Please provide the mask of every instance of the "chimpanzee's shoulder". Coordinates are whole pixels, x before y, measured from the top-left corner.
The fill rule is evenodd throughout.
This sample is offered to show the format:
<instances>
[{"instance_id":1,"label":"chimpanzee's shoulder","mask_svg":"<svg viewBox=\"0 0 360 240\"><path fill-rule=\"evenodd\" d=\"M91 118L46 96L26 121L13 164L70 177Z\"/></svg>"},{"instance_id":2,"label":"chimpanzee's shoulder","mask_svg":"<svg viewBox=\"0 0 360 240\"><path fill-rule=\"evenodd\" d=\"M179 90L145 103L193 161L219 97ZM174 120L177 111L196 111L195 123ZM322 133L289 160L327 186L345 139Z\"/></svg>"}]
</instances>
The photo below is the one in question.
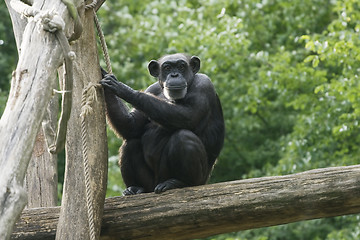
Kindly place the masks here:
<instances>
[{"instance_id":1,"label":"chimpanzee's shoulder","mask_svg":"<svg viewBox=\"0 0 360 240\"><path fill-rule=\"evenodd\" d=\"M192 83L197 87L195 88L208 89L214 89L214 85L212 84L211 80L206 74L198 73L197 73L194 78L194 82Z\"/></svg>"},{"instance_id":2,"label":"chimpanzee's shoulder","mask_svg":"<svg viewBox=\"0 0 360 240\"><path fill-rule=\"evenodd\" d=\"M151 93L155 95L159 95L162 91L162 89L159 83L157 82L154 83L148 87L145 91L147 93Z\"/></svg>"}]
</instances>

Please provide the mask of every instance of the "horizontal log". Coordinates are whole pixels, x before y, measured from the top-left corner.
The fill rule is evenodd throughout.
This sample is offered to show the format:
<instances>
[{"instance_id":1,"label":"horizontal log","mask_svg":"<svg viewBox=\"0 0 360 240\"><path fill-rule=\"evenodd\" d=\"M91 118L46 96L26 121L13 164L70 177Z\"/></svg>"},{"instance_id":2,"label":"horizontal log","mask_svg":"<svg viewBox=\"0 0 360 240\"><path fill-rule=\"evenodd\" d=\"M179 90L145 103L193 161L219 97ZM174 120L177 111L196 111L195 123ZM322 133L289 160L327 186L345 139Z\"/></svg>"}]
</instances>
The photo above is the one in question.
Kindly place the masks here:
<instances>
[{"instance_id":1,"label":"horizontal log","mask_svg":"<svg viewBox=\"0 0 360 240\"><path fill-rule=\"evenodd\" d=\"M159 195L153 193L122 197L106 198L102 229L102 239L110 240L117 239L184 239L199 238L217 234L282 224L305 220L360 213L360 165L355 166L326 168L313 170L291 175L259 178L220 183L202 186L172 190ZM28 209L23 212L11 239L54 239L59 212L59 207L49 208Z\"/></svg>"}]
</instances>

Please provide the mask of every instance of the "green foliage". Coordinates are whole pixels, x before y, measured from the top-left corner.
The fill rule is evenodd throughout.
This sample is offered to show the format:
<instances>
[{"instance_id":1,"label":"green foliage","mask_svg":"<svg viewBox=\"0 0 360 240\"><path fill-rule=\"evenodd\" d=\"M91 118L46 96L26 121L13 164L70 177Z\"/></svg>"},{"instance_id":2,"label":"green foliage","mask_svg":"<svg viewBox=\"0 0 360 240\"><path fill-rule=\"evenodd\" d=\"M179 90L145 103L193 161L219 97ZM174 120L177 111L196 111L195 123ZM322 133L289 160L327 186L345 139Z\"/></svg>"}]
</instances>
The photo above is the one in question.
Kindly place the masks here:
<instances>
[{"instance_id":1,"label":"green foliage","mask_svg":"<svg viewBox=\"0 0 360 240\"><path fill-rule=\"evenodd\" d=\"M360 233L358 224L359 216L350 216L346 217L342 216L342 217L331 218L319 220L304 221L304 222L281 225L269 228L264 228L244 231L232 234L225 234L208 238L208 240L287 240L291 239L306 240L312 239L313 240L347 240L358 239Z\"/></svg>"},{"instance_id":2,"label":"green foliage","mask_svg":"<svg viewBox=\"0 0 360 240\"><path fill-rule=\"evenodd\" d=\"M300 40L308 51L308 55L304 60L310 68L315 69L317 73L321 72L325 81L314 83L313 99L303 111L297 120L294 130L287 141L288 145L277 169L281 172L301 171L312 168L340 165L358 164L359 146L359 106L359 62L360 40L358 35L360 18L359 5L357 1L337 1L332 10L336 17L328 25L323 32L302 36ZM314 74L308 75L314 82ZM298 99L302 104L304 100Z\"/></svg>"},{"instance_id":3,"label":"green foliage","mask_svg":"<svg viewBox=\"0 0 360 240\"><path fill-rule=\"evenodd\" d=\"M9 93L2 91L0 88L0 116L1 116L4 110L7 98L7 94Z\"/></svg>"},{"instance_id":4,"label":"green foliage","mask_svg":"<svg viewBox=\"0 0 360 240\"><path fill-rule=\"evenodd\" d=\"M17 58L17 52L13 32L11 26L11 22L9 14L5 5L5 2L1 1L0 4L0 14L2 17L0 21L0 117L4 110L10 85L11 74L15 67L15 62Z\"/></svg>"},{"instance_id":5,"label":"green foliage","mask_svg":"<svg viewBox=\"0 0 360 240\"><path fill-rule=\"evenodd\" d=\"M15 68L15 64L17 59L17 53L13 31L11 25L11 20L4 1L0 1L0 15L2 16L0 22L0 81L0 90L8 91L12 72ZM0 109L0 115L2 114L3 109ZM0 103L2 103L2 100L0 100ZM1 108L2 104L0 104L0 108ZM2 95L1 91L0 95Z\"/></svg>"},{"instance_id":6,"label":"green foliage","mask_svg":"<svg viewBox=\"0 0 360 240\"><path fill-rule=\"evenodd\" d=\"M108 135L108 144L109 152L108 173L108 183L106 197L110 197L117 196L121 195L123 191L125 188L125 186L122 180L120 170L118 163L119 158L118 157L118 150L121 145L122 141L120 141L118 137L115 136L114 132L108 129L107 133Z\"/></svg>"},{"instance_id":7,"label":"green foliage","mask_svg":"<svg viewBox=\"0 0 360 240\"><path fill-rule=\"evenodd\" d=\"M358 67L359 61L359 5L356 0L334 1L312 0L279 1L269 0L259 1L247 0L243 1L225 0L215 1L187 0L175 1L165 0L145 1L124 1L108 2L100 11L116 74L120 80L138 89L143 89L154 81L147 73L146 65L149 60L168 53L185 52L199 56L202 60L202 71L212 79L222 101L227 130L225 145L213 173L212 182L270 175L286 174L321 167L356 164L359 148L359 102ZM218 236L217 239L333 239L356 235L356 230L350 227L356 220L352 217L338 218L291 224L278 227L247 231L236 234Z\"/></svg>"}]
</instances>

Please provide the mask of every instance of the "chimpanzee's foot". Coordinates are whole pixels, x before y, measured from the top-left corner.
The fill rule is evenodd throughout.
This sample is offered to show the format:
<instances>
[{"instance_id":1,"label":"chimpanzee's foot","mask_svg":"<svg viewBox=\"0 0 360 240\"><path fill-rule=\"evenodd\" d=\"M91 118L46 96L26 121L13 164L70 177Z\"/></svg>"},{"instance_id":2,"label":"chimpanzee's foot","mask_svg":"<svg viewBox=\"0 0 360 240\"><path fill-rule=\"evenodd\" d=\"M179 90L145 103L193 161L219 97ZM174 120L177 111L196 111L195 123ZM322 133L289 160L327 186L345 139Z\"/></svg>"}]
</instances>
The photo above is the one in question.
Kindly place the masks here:
<instances>
[{"instance_id":1,"label":"chimpanzee's foot","mask_svg":"<svg viewBox=\"0 0 360 240\"><path fill-rule=\"evenodd\" d=\"M161 183L156 186L154 192L157 193L161 193L171 189L180 188L187 186L182 182L180 180L174 179L169 179Z\"/></svg>"},{"instance_id":2,"label":"chimpanzee's foot","mask_svg":"<svg viewBox=\"0 0 360 240\"><path fill-rule=\"evenodd\" d=\"M124 196L129 195L133 195L143 193L145 192L145 189L141 187L131 186L129 187L123 191L123 194Z\"/></svg>"}]
</instances>

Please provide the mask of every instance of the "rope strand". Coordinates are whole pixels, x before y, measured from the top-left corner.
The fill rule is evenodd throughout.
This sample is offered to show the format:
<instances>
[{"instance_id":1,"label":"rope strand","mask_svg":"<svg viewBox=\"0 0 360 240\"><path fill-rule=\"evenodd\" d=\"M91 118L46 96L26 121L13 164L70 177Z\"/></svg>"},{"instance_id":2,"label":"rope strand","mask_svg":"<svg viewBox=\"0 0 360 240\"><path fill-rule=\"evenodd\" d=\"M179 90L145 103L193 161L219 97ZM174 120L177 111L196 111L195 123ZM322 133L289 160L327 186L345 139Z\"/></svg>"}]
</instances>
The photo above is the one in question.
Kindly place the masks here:
<instances>
[{"instance_id":1,"label":"rope strand","mask_svg":"<svg viewBox=\"0 0 360 240\"><path fill-rule=\"evenodd\" d=\"M96 27L100 40L100 44L102 48L102 50L104 54L105 61L107 68L108 73L111 74L112 74L112 70L111 63L108 51L107 45L105 39L100 23L96 14L95 8L97 4L98 0L93 0L92 3L89 4L85 6L85 10L93 9L94 19Z\"/></svg>"},{"instance_id":2,"label":"rope strand","mask_svg":"<svg viewBox=\"0 0 360 240\"><path fill-rule=\"evenodd\" d=\"M103 32L97 16L94 9L94 17L95 23L100 40L100 45L101 43L102 50L104 54L105 61L107 68L107 70L109 74L112 74L112 70L111 63L109 55L107 46Z\"/></svg>"},{"instance_id":3,"label":"rope strand","mask_svg":"<svg viewBox=\"0 0 360 240\"><path fill-rule=\"evenodd\" d=\"M95 101L97 101L96 88L98 84L89 83L89 86L83 90L82 96L81 107L81 115L80 113L81 121L81 135L83 151L84 175L85 181L86 197L88 217L89 226L89 230L90 240L96 240L95 222L94 215L94 209L93 205L94 201L94 197L90 182L90 174L88 154L88 149L87 138L88 134L87 130L86 117L94 111L90 105Z\"/></svg>"},{"instance_id":4,"label":"rope strand","mask_svg":"<svg viewBox=\"0 0 360 240\"><path fill-rule=\"evenodd\" d=\"M92 3L89 4L85 6L85 10L92 9L94 9L96 7L97 1L98 0L93 0Z\"/></svg>"}]
</instances>

